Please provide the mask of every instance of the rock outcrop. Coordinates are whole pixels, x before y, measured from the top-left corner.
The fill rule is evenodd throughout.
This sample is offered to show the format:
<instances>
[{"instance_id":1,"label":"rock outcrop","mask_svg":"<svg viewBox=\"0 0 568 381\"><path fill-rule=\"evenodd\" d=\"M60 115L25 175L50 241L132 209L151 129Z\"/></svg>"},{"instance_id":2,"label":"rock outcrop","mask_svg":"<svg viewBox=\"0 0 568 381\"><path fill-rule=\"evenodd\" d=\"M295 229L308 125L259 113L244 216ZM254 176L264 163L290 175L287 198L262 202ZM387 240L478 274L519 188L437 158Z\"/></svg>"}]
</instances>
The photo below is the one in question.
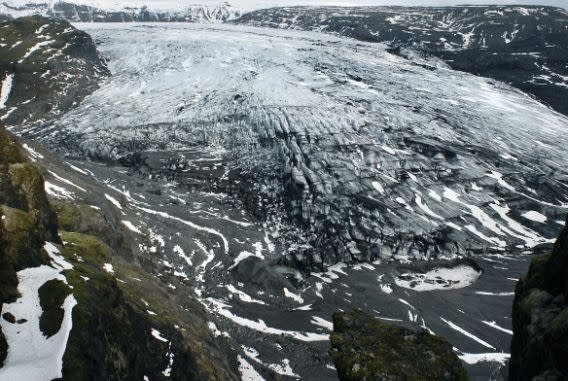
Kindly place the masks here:
<instances>
[{"instance_id":1,"label":"rock outcrop","mask_svg":"<svg viewBox=\"0 0 568 381\"><path fill-rule=\"evenodd\" d=\"M84 97L97 88L99 81L105 78L109 73L90 36L86 33L75 28L68 21L58 21L38 16L29 16L0 23L0 85L1 89L0 102L0 119L8 126L39 120L47 120L78 105Z\"/></svg>"},{"instance_id":2,"label":"rock outcrop","mask_svg":"<svg viewBox=\"0 0 568 381\"><path fill-rule=\"evenodd\" d=\"M510 381L558 381L568 379L568 228L564 227L551 253L537 257L532 262L528 272L517 284L513 308L513 337L511 346Z\"/></svg>"},{"instance_id":3,"label":"rock outcrop","mask_svg":"<svg viewBox=\"0 0 568 381\"><path fill-rule=\"evenodd\" d=\"M419 332L399 326L384 323L361 311L356 310L350 313L336 313L333 317L334 329L331 339L332 348L330 354L334 361L341 381L439 381L443 380L460 381L468 380L465 369L459 359L453 351L452 346L441 337L433 335L426 331Z\"/></svg>"}]
</instances>

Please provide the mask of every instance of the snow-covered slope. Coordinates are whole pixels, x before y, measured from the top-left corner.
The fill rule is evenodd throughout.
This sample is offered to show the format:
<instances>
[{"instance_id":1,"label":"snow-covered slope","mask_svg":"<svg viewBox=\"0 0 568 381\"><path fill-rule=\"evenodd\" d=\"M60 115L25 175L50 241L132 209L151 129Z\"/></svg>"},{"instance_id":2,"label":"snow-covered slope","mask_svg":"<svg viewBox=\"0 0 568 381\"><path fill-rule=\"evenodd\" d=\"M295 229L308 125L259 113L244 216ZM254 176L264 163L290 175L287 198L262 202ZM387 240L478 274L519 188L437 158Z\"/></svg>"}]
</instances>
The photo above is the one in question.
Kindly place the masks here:
<instances>
[{"instance_id":1,"label":"snow-covered slope","mask_svg":"<svg viewBox=\"0 0 568 381\"><path fill-rule=\"evenodd\" d=\"M506 85L448 69L443 63L419 58L406 59L389 53L384 45L368 44L319 34L226 26L138 25L113 24L104 27L83 25L101 43L100 50L109 57L113 78L78 107L50 125L27 127L24 134L69 152L132 162L130 154L166 150L168 159L155 164L181 176L192 168L192 160L171 152L200 147L227 161L223 166L203 166L198 187L244 194L248 209L259 215L285 216L300 222L304 233L286 252L287 263L315 268L324 263L379 258L417 259L496 251L522 251L548 241L556 235L556 222L568 207L567 169L568 119Z\"/></svg>"}]
</instances>

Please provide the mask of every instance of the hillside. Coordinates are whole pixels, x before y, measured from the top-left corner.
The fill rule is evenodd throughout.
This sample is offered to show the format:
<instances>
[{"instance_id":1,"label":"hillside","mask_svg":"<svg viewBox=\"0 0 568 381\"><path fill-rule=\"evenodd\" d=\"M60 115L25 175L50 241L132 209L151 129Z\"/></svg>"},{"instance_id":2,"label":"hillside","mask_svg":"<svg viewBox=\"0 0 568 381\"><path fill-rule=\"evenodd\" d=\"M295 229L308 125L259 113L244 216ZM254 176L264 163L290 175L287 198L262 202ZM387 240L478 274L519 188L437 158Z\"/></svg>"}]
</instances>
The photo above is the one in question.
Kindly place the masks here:
<instances>
[{"instance_id":1,"label":"hillside","mask_svg":"<svg viewBox=\"0 0 568 381\"><path fill-rule=\"evenodd\" d=\"M372 321L406 327L399 330L377 325L387 336L406 337L428 354L430 343L438 354L433 357L462 377L464 368L472 381L503 378L513 333L510 313L516 281L526 272L532 254L548 251L564 222L568 203L567 118L505 83L450 69L441 59L385 44L315 32L223 24L124 23L84 23L79 26L96 42L101 64L110 75L87 78L98 83L80 103L64 112L34 107L30 117L9 126L20 142L6 139L2 183L11 206L4 208L2 240L17 239L3 258L7 282L1 323L6 357L0 378L29 370L33 379L43 361L51 365L45 379L62 375L64 379L217 379L333 381L355 367L350 355L341 370L333 363L333 313L361 308ZM2 93L14 115L34 100L11 98L16 79ZM402 362L415 351L394 346ZM30 53L39 68L50 55ZM44 41L32 26L24 37ZM21 252L36 262L17 264ZM39 267L42 278L28 283ZM427 330L448 341L431 340ZM412 370L424 364L414 357Z\"/></svg>"},{"instance_id":2,"label":"hillside","mask_svg":"<svg viewBox=\"0 0 568 381\"><path fill-rule=\"evenodd\" d=\"M1 86L0 109L0 119L8 126L40 120L47 120L77 106L87 94L91 93L109 73L97 51L89 35L73 27L66 21L54 21L38 16L30 16L0 23L0 80Z\"/></svg>"},{"instance_id":3,"label":"hillside","mask_svg":"<svg viewBox=\"0 0 568 381\"><path fill-rule=\"evenodd\" d=\"M179 380L236 380L237 361L216 339L207 323L207 316L202 306L196 301L191 282L169 275L155 259L141 256L132 232L124 226L99 185L51 153L30 142L23 142L8 133L0 121L0 298L2 313L0 321L0 378L4 380L49 380L60 377L64 380L174 379ZM92 84L79 90L84 96L95 88L102 73L108 75L88 35L73 28L66 22L51 21L40 17L29 17L0 25L0 36L14 46L14 39L20 38L28 53L22 55L20 50L8 49L12 55L4 62L21 57L19 62L9 67L14 70L10 92L3 85L2 96L9 108L3 118L13 123L22 122L18 117L27 115L26 121L47 119L65 111L68 101L81 99L72 89L82 84ZM58 183L87 193L82 197L67 197L71 194ZM29 46L49 46L38 52ZM97 64L87 63L90 58Z\"/></svg>"}]
</instances>

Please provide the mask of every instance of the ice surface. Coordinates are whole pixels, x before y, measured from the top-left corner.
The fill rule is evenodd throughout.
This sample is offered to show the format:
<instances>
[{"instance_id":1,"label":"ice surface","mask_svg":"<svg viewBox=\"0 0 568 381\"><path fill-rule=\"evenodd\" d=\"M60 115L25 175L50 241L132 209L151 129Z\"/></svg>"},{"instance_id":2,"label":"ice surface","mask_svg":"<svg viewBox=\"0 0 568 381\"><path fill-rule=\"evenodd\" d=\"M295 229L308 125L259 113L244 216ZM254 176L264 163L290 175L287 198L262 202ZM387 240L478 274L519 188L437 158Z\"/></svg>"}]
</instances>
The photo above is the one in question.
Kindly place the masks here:
<instances>
[{"instance_id":1,"label":"ice surface","mask_svg":"<svg viewBox=\"0 0 568 381\"><path fill-rule=\"evenodd\" d=\"M528 228L530 221L506 209L508 200L521 198L520 206L547 216L567 210L568 193L561 183L567 167L568 120L522 93L503 84L422 62L419 56L407 59L389 54L383 44L368 44L316 33L272 30L240 26L209 26L190 24L77 24L102 42L98 47L110 60L111 79L76 108L49 127L36 130L36 137L59 146L72 140L83 153L117 158L137 150L183 150L197 145L216 152L213 158L238 156L240 161L282 166L289 182L311 195L295 201L296 212L317 236L327 233L312 225L315 218L325 219L337 231L350 231L347 237L335 234L331 245L337 252L330 263L350 257L362 259L361 248L347 249L353 240L377 245L381 255L406 260L465 252L464 246L476 252L509 248L530 248L553 237L547 226ZM449 228L454 230L450 237L463 247L435 245L431 240ZM525 190L526 183L534 183L541 173L553 173L535 193ZM421 243L413 247L398 241L401 234L412 233ZM274 151L272 164L257 155L270 143ZM215 216L244 227L250 222ZM504 148L513 159L502 163ZM359 221L351 221L345 214L357 214ZM228 245L221 231L217 233L227 250ZM151 210L156 216L165 216L161 211Z\"/></svg>"}]
</instances>

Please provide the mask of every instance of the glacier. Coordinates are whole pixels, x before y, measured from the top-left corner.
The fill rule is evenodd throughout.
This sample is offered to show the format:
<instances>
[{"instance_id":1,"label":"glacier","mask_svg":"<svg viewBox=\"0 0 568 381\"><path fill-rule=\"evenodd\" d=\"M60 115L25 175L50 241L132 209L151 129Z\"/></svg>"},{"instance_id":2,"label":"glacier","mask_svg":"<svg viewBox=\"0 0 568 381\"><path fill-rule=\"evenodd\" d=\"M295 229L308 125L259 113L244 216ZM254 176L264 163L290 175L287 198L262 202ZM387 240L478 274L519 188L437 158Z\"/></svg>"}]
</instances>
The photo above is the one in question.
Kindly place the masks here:
<instances>
[{"instance_id":1,"label":"glacier","mask_svg":"<svg viewBox=\"0 0 568 381\"><path fill-rule=\"evenodd\" d=\"M390 54L386 45L366 43L308 32L282 31L239 26L184 24L77 24L93 35L102 54L108 58L112 77L78 107L53 122L25 126L22 133L71 154L86 155L97 159L126 160L135 153L150 156L159 152L169 157L169 171L180 178L204 159L214 165L198 167L208 173L199 187L239 193L245 185L253 187L259 203L248 208L264 210L263 218L289 218L298 222L305 234L305 244L286 252L287 263L316 270L325 264L382 259L414 260L490 252L520 252L551 242L555 229L522 216L533 211L552 221L568 209L566 134L568 119L506 84L451 70L437 58L405 58ZM207 154L209 158L187 158ZM158 167L164 171L163 157Z\"/></svg>"}]
</instances>

